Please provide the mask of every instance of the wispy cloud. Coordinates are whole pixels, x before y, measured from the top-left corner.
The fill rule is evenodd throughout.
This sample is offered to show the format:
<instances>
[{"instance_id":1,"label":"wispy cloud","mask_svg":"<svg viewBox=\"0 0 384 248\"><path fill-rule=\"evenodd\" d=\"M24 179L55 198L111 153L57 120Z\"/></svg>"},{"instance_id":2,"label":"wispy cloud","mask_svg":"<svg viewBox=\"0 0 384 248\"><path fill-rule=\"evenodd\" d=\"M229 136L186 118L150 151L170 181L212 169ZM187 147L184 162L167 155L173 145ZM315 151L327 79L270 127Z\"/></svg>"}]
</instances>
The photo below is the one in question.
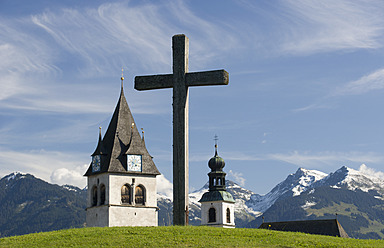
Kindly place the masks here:
<instances>
[{"instance_id":1,"label":"wispy cloud","mask_svg":"<svg viewBox=\"0 0 384 248\"><path fill-rule=\"evenodd\" d=\"M359 171L364 174L369 176L376 177L380 178L380 179L384 180L384 172L375 170L375 169L369 167L364 164L363 164L359 167Z\"/></svg>"},{"instance_id":2,"label":"wispy cloud","mask_svg":"<svg viewBox=\"0 0 384 248\"><path fill-rule=\"evenodd\" d=\"M245 186L245 182L246 180L243 175L244 174L237 172L233 172L231 169L228 173L229 178L233 178L233 180L241 186Z\"/></svg>"},{"instance_id":3,"label":"wispy cloud","mask_svg":"<svg viewBox=\"0 0 384 248\"><path fill-rule=\"evenodd\" d=\"M216 62L218 58L225 57L225 54L232 50L236 50L241 44L241 38L236 36L237 28L231 25L231 22L219 23L210 22L207 18L203 18L192 11L185 1L178 0L167 6L171 11L172 15L174 15L176 22L181 24L174 30L180 30L182 34L184 32L190 33L191 45L190 45L193 51L190 55L195 69L200 69L212 60Z\"/></svg>"},{"instance_id":4,"label":"wispy cloud","mask_svg":"<svg viewBox=\"0 0 384 248\"><path fill-rule=\"evenodd\" d=\"M95 7L59 8L48 8L41 13L19 19L5 18L0 21L0 71L2 75L0 79L2 108L33 111L45 111L55 113L107 112L105 95L99 92L105 92L106 84L101 78L119 70L123 66L129 74L156 73L171 73L171 36L181 30L193 39L193 57L198 67L203 65L208 58L223 56L222 51L230 49L236 42L230 31L206 20L190 10L189 6L183 0L170 3L147 3L133 4L127 0L122 2L106 3ZM132 107L136 113L165 113L164 107L169 105L168 98L166 104L151 104L155 98L164 103L169 94L162 92L149 93L139 95L131 94L133 98ZM92 86L88 83L92 80ZM84 99L84 95L90 96Z\"/></svg>"},{"instance_id":5,"label":"wispy cloud","mask_svg":"<svg viewBox=\"0 0 384 248\"><path fill-rule=\"evenodd\" d=\"M310 110L317 109L321 108L321 105L315 104L311 104L306 106L298 108L292 110L292 112L301 112Z\"/></svg>"},{"instance_id":6,"label":"wispy cloud","mask_svg":"<svg viewBox=\"0 0 384 248\"><path fill-rule=\"evenodd\" d=\"M56 183L72 183L80 187L85 187L85 180L80 178L80 174L86 171L81 172L87 161L83 161L90 157L85 154L72 154L69 157L68 154L55 151L36 150L26 151L11 151L2 147L0 155L0 165L1 163L0 175L3 176L11 173L15 171L32 174L49 182ZM67 175L75 175L75 178L70 179ZM52 173L55 175L51 179ZM50 179L56 180L54 182Z\"/></svg>"},{"instance_id":7,"label":"wispy cloud","mask_svg":"<svg viewBox=\"0 0 384 248\"><path fill-rule=\"evenodd\" d=\"M170 198L171 199L173 199L173 185L164 175L160 175L156 177L157 183L157 192Z\"/></svg>"},{"instance_id":8,"label":"wispy cloud","mask_svg":"<svg viewBox=\"0 0 384 248\"><path fill-rule=\"evenodd\" d=\"M332 108L331 100L337 99L343 97L357 95L361 95L366 94L373 91L380 90L384 90L384 67L373 72L363 76L356 80L342 84L342 85L335 88L330 92L326 95L319 99L314 103L304 107L298 108L291 111L295 112L301 112L310 110L319 109Z\"/></svg>"},{"instance_id":9,"label":"wispy cloud","mask_svg":"<svg viewBox=\"0 0 384 248\"><path fill-rule=\"evenodd\" d=\"M262 156L255 154L250 154L243 152L239 152L233 151L229 152L221 151L219 155L226 161L226 160L243 161L255 161L264 160L265 158L266 157ZM211 153L195 153L190 155L189 161L194 162L206 162L214 155Z\"/></svg>"},{"instance_id":10,"label":"wispy cloud","mask_svg":"<svg viewBox=\"0 0 384 248\"><path fill-rule=\"evenodd\" d=\"M12 20L0 18L0 84L2 89L0 92L0 101L4 100L17 95L33 94L39 92L38 84L32 85L31 82L36 77L43 78L51 73L56 75L60 70L52 64L54 56L54 52L48 47L46 42L37 34L33 34L30 30L32 25L26 19L16 20Z\"/></svg>"},{"instance_id":11,"label":"wispy cloud","mask_svg":"<svg viewBox=\"0 0 384 248\"><path fill-rule=\"evenodd\" d=\"M339 87L333 92L329 95L332 96L358 95L363 94L364 94L374 90L379 90L384 89L384 68L382 68L362 77L357 80L347 83L343 86Z\"/></svg>"},{"instance_id":12,"label":"wispy cloud","mask_svg":"<svg viewBox=\"0 0 384 248\"><path fill-rule=\"evenodd\" d=\"M328 0L324 1L308 0L291 0L262 4L252 1L240 1L246 8L253 11L265 21L270 29L266 30L255 22L253 30L261 37L268 36L268 40L273 41L269 44L265 44L277 53L296 55L302 55L340 50L367 49L382 47L382 42L384 35L384 28L383 30L384 19L382 12L384 8L383 2L377 1L370 1L368 5L366 1L350 1L346 0L336 1ZM262 37L257 39L261 41Z\"/></svg>"},{"instance_id":13,"label":"wispy cloud","mask_svg":"<svg viewBox=\"0 0 384 248\"><path fill-rule=\"evenodd\" d=\"M224 152L223 154L223 158L225 158L225 160L244 161L256 161L263 160L265 159L263 155L253 154L243 152L239 152L234 151L230 152Z\"/></svg>"},{"instance_id":14,"label":"wispy cloud","mask_svg":"<svg viewBox=\"0 0 384 248\"><path fill-rule=\"evenodd\" d=\"M321 167L325 165L340 165L351 162L358 163L378 163L383 161L384 159L381 155L369 152L370 153L356 152L329 152L331 151L312 153L308 152L292 151L294 152L284 154L280 153L266 155L267 159L283 161L300 167L309 168L317 168Z\"/></svg>"},{"instance_id":15,"label":"wispy cloud","mask_svg":"<svg viewBox=\"0 0 384 248\"><path fill-rule=\"evenodd\" d=\"M144 5L133 7L127 3L110 3L101 5L96 9L88 9L84 10L72 9L65 9L47 12L32 17L32 21L51 35L62 48L78 56L84 62L81 72L88 76L95 74L102 75L115 68L124 65L131 69L137 70L136 64L150 68L157 68L169 64L169 60L166 56L169 49L168 41L169 25L164 24L164 16L160 15L159 11L155 6L149 5ZM152 39L156 36L156 40Z\"/></svg>"},{"instance_id":16,"label":"wispy cloud","mask_svg":"<svg viewBox=\"0 0 384 248\"><path fill-rule=\"evenodd\" d=\"M53 66L51 62L53 61L55 53L54 51L40 35L40 33L33 32L33 26L27 17L20 19L8 19L4 18L0 18L0 70L2 71L24 73L28 72L39 73L46 73L57 70L57 67Z\"/></svg>"},{"instance_id":17,"label":"wispy cloud","mask_svg":"<svg viewBox=\"0 0 384 248\"><path fill-rule=\"evenodd\" d=\"M102 4L97 8L81 10L75 9L64 9L56 11L47 11L42 14L33 16L32 22L50 34L62 48L74 54L79 55L85 65L82 70L85 74L101 73L118 68L122 65L126 66L130 70L136 71L142 67L156 71L166 73L171 69L171 36L179 30L191 31L191 38L195 33L205 38L193 41L197 54L197 58L205 58L217 55L220 50L227 49L233 39L229 32L217 25L204 20L191 11L183 1L175 1L171 3L151 4L146 2L135 6L129 2L119 2Z\"/></svg>"},{"instance_id":18,"label":"wispy cloud","mask_svg":"<svg viewBox=\"0 0 384 248\"><path fill-rule=\"evenodd\" d=\"M360 48L373 48L382 47L384 17L382 15L382 11L384 7L383 2L371 2L370 6L363 1L319 1L305 0L299 1L294 0L290 1L285 1L285 5L288 22L283 27L288 29L285 33L288 39L284 40L283 50L293 53L307 53Z\"/></svg>"},{"instance_id":19,"label":"wispy cloud","mask_svg":"<svg viewBox=\"0 0 384 248\"><path fill-rule=\"evenodd\" d=\"M372 152L357 152L359 151L341 152L327 151L319 152L299 151L295 151L284 153L276 153L260 154L249 152L230 151L232 152L222 152L221 156L227 161L281 161L301 167L308 168L319 168L325 166L339 166L344 164L353 163L379 163L384 161L384 157L379 154ZM194 161L201 156L196 156L196 159L192 159ZM205 160L199 159L202 161L207 161Z\"/></svg>"},{"instance_id":20,"label":"wispy cloud","mask_svg":"<svg viewBox=\"0 0 384 248\"><path fill-rule=\"evenodd\" d=\"M68 184L77 186L83 189L86 185L86 178L83 176L89 164L85 164L81 166L75 166L77 167L71 169L65 168L59 168L55 170L51 173L50 178L51 183L62 185Z\"/></svg>"}]
</instances>

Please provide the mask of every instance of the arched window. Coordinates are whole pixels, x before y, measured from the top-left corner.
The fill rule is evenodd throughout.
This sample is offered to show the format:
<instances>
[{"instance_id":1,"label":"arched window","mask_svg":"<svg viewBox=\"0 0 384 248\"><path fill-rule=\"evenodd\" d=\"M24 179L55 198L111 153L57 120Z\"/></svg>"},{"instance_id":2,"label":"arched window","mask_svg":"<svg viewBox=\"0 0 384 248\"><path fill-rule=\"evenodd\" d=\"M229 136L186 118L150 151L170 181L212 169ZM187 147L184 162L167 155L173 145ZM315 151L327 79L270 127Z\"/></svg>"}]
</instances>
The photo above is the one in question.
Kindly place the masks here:
<instances>
[{"instance_id":1,"label":"arched window","mask_svg":"<svg viewBox=\"0 0 384 248\"><path fill-rule=\"evenodd\" d=\"M226 210L226 217L227 223L230 223L231 221L230 214L230 210L228 207Z\"/></svg>"},{"instance_id":2,"label":"arched window","mask_svg":"<svg viewBox=\"0 0 384 248\"><path fill-rule=\"evenodd\" d=\"M98 205L103 205L105 204L106 196L106 188L104 184L102 184L100 188L100 204Z\"/></svg>"},{"instance_id":3,"label":"arched window","mask_svg":"<svg viewBox=\"0 0 384 248\"><path fill-rule=\"evenodd\" d=\"M145 203L145 188L141 185L140 185L135 188L135 205L144 205Z\"/></svg>"},{"instance_id":4,"label":"arched window","mask_svg":"<svg viewBox=\"0 0 384 248\"><path fill-rule=\"evenodd\" d=\"M93 186L92 191L92 206L97 206L97 197L98 199L97 194L97 186Z\"/></svg>"},{"instance_id":5,"label":"arched window","mask_svg":"<svg viewBox=\"0 0 384 248\"><path fill-rule=\"evenodd\" d=\"M121 202L123 203L130 204L131 202L131 192L130 187L127 183L126 185L123 185L121 189Z\"/></svg>"},{"instance_id":6,"label":"arched window","mask_svg":"<svg viewBox=\"0 0 384 248\"><path fill-rule=\"evenodd\" d=\"M208 222L210 223L212 222L216 222L216 212L215 208L211 207L209 210L209 218Z\"/></svg>"}]
</instances>

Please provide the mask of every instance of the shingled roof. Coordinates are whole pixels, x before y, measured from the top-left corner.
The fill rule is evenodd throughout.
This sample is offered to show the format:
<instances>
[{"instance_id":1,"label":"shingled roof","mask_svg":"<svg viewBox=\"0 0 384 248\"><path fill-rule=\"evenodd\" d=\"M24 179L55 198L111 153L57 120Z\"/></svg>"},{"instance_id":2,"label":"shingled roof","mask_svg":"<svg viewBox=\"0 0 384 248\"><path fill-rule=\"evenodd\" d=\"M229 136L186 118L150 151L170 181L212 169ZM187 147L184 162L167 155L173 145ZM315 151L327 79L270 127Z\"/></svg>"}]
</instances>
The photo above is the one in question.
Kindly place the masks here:
<instances>
[{"instance_id":1,"label":"shingled roof","mask_svg":"<svg viewBox=\"0 0 384 248\"><path fill-rule=\"evenodd\" d=\"M280 231L300 232L305 233L340 237L349 238L348 234L345 231L337 219L325 219L323 220L311 220L297 221L275 222L266 222L261 224L259 228Z\"/></svg>"},{"instance_id":2,"label":"shingled roof","mask_svg":"<svg viewBox=\"0 0 384 248\"><path fill-rule=\"evenodd\" d=\"M140 135L124 95L123 86L122 85L119 99L111 120L103 139L101 139L101 133L99 136L99 142L92 156L100 155L101 159L101 167L99 172L92 172L92 162L84 176L89 176L95 174L107 172L116 173L145 174L156 175L160 174L146 148L144 140ZM142 172L127 172L127 154L142 155Z\"/></svg>"}]
</instances>

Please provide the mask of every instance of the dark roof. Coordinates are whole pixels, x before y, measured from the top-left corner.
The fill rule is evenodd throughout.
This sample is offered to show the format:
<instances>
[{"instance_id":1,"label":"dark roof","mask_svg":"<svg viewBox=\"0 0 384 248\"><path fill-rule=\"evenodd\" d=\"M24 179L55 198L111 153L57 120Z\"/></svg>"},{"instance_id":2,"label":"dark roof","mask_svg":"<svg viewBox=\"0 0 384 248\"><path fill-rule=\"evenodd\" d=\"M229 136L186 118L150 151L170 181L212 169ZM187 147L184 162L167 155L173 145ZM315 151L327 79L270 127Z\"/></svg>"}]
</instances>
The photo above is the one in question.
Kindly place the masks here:
<instances>
[{"instance_id":1,"label":"dark roof","mask_svg":"<svg viewBox=\"0 0 384 248\"><path fill-rule=\"evenodd\" d=\"M199 201L200 202L205 202L218 201L222 201L226 202L235 203L235 202L232 196L229 192L220 190L221 191L215 190L217 191L211 191L204 193L202 197Z\"/></svg>"},{"instance_id":2,"label":"dark roof","mask_svg":"<svg viewBox=\"0 0 384 248\"><path fill-rule=\"evenodd\" d=\"M103 144L102 139L101 133L101 129L100 127L99 137L98 144L94 152L91 156L106 154Z\"/></svg>"},{"instance_id":3,"label":"dark roof","mask_svg":"<svg viewBox=\"0 0 384 248\"><path fill-rule=\"evenodd\" d=\"M218 146L214 146L216 147L215 154L215 156L210 159L208 163L209 168L211 168L211 171L222 171L225 166L225 162L224 159L218 156L217 147Z\"/></svg>"},{"instance_id":4,"label":"dark roof","mask_svg":"<svg viewBox=\"0 0 384 248\"><path fill-rule=\"evenodd\" d=\"M96 149L92 156L101 155L101 168L99 172L93 173L91 164L85 174L86 177L94 174L106 172L119 173L127 173L127 162L126 155L129 154L142 155L142 172L128 172L135 174L145 174L158 175L160 174L146 148L144 140L141 138L131 112L124 95L123 87L121 87L121 91L119 99L111 120L103 139L101 141L101 133L99 136L99 141Z\"/></svg>"},{"instance_id":5,"label":"dark roof","mask_svg":"<svg viewBox=\"0 0 384 248\"><path fill-rule=\"evenodd\" d=\"M266 222L261 224L259 228L280 231L302 232L303 233L323 235L332 236L343 237L347 238L349 237L337 219L326 219L322 220L311 220L297 221L275 222Z\"/></svg>"}]
</instances>

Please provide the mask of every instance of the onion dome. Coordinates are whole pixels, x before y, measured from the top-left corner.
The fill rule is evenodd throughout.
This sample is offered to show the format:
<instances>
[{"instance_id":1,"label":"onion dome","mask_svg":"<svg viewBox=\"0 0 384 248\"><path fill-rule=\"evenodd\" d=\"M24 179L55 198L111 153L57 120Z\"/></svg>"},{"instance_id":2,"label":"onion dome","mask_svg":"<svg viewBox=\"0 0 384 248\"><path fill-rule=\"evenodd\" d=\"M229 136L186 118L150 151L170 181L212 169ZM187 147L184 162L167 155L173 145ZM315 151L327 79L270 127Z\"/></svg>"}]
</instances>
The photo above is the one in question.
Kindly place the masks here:
<instances>
[{"instance_id":1,"label":"onion dome","mask_svg":"<svg viewBox=\"0 0 384 248\"><path fill-rule=\"evenodd\" d=\"M215 156L210 159L208 163L209 169L210 167L212 171L220 171L224 168L225 164L225 163L224 159L218 156L217 149L217 145L215 145Z\"/></svg>"}]
</instances>

